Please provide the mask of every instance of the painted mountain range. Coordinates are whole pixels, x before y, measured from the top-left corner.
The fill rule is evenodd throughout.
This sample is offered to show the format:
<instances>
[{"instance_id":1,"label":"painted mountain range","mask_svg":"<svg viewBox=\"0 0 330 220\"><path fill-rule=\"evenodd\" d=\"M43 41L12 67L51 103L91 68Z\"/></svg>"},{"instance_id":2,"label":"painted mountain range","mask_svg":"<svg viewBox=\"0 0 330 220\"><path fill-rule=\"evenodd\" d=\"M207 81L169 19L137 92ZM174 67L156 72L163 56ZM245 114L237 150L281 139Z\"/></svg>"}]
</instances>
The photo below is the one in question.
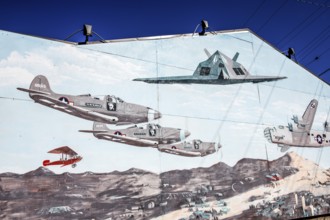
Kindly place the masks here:
<instances>
[{"instance_id":1,"label":"painted mountain range","mask_svg":"<svg viewBox=\"0 0 330 220\"><path fill-rule=\"evenodd\" d=\"M292 152L291 152L273 161L254 159L241 159L235 166L231 167L221 162L207 168L196 168L188 170L174 170L158 174L134 168L123 172L115 171L107 173L99 173L87 172L79 174L64 173L56 174L46 168L42 167L24 174L4 173L0 174L0 219L47 219L51 217L55 219L157 219L215 219L260 216L266 218L278 217L283 218L301 217L304 215L321 214L324 207L330 203L330 172ZM270 181L266 176L276 173L284 179L276 181ZM318 210L313 199L318 200L318 204L324 204ZM277 202L282 206L276 206Z\"/></svg>"}]
</instances>

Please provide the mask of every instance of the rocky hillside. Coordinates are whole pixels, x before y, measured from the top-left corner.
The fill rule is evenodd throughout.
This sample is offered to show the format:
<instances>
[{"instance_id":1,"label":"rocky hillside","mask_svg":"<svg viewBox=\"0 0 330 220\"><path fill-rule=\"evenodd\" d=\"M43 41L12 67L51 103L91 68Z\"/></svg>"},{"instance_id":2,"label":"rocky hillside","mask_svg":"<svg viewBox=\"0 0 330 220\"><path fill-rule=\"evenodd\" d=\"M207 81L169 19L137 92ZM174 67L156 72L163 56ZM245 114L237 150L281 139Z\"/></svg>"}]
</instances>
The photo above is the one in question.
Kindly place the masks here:
<instances>
[{"instance_id":1,"label":"rocky hillside","mask_svg":"<svg viewBox=\"0 0 330 220\"><path fill-rule=\"evenodd\" d=\"M0 218L17 219L46 219L54 216L58 219L89 218L107 218L119 216L133 216L137 219L146 219L159 216L163 213L178 209L185 202L187 197L198 199L199 196L206 196L212 199L215 193L221 193L224 198L242 194L263 185L269 181L264 177L271 172L277 172L285 179L289 178L300 170L313 177L312 170L317 170L316 164L301 157L294 153L288 153L282 157L268 163L264 160L256 159L241 159L235 166L231 167L221 162L207 168L195 168L187 170L174 170L162 173L160 175L136 168L132 168L124 172L115 171L107 173L100 173L86 172L78 174L65 173L61 174L56 174L46 168L41 167L21 175L12 173L0 173ZM330 174L324 170L320 169L316 172L326 172L319 181L323 184L327 183L327 178ZM303 174L298 178L305 178Z\"/></svg>"}]
</instances>

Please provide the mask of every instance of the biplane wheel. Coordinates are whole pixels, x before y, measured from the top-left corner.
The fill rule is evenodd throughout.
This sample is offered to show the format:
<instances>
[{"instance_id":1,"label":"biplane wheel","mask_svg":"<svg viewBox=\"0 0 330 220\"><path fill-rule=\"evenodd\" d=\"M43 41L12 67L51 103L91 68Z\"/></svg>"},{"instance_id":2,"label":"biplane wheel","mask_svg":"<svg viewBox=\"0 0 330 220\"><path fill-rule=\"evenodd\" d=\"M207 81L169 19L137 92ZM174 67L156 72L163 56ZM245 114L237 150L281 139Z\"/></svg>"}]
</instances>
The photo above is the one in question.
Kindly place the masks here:
<instances>
[{"instance_id":1,"label":"biplane wheel","mask_svg":"<svg viewBox=\"0 0 330 220\"><path fill-rule=\"evenodd\" d=\"M75 168L77 165L78 164L72 164L72 168Z\"/></svg>"}]
</instances>

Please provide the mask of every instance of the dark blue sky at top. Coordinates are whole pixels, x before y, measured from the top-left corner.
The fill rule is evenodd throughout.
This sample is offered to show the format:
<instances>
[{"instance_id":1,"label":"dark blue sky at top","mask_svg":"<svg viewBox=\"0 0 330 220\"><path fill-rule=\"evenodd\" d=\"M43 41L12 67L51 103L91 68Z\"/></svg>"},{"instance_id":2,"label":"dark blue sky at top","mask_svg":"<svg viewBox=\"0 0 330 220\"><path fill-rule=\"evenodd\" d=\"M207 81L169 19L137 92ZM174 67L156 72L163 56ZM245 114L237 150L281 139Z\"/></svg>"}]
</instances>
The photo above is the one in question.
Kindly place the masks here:
<instances>
[{"instance_id":1,"label":"dark blue sky at top","mask_svg":"<svg viewBox=\"0 0 330 220\"><path fill-rule=\"evenodd\" d=\"M330 52L330 0L255 0L251 1L243 0L169 0L165 1L147 0L118 0L114 1L96 0L91 1L79 0L31 0L27 1L19 0L1 0L0 5L0 29L25 34L58 39L64 39L77 30L82 28L83 24L92 24L94 31L107 40L151 36L188 33L192 33L202 19L208 20L211 30L230 30L244 28L248 28L280 50L285 51L290 47L294 48L298 62L317 75L326 72L320 77L329 83L330 79ZM84 41L83 34L78 34L69 39L76 42ZM95 34L90 40L99 40Z\"/></svg>"}]
</instances>

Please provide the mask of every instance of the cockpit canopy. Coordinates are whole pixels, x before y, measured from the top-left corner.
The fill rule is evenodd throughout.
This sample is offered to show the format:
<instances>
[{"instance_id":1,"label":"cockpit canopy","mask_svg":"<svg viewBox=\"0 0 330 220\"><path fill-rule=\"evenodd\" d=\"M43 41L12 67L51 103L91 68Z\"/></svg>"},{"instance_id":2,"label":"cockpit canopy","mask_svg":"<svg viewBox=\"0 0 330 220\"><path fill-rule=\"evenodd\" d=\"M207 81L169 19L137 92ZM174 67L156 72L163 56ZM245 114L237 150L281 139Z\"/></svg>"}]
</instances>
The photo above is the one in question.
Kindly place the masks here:
<instances>
[{"instance_id":1,"label":"cockpit canopy","mask_svg":"<svg viewBox=\"0 0 330 220\"><path fill-rule=\"evenodd\" d=\"M82 95L78 95L78 97L92 97L94 99L98 100L101 98L95 97L90 96L92 95L90 94L80 94Z\"/></svg>"},{"instance_id":2,"label":"cockpit canopy","mask_svg":"<svg viewBox=\"0 0 330 220\"><path fill-rule=\"evenodd\" d=\"M159 129L162 127L158 124L154 124L150 123L151 124L147 124L140 126L139 125L139 129Z\"/></svg>"},{"instance_id":3,"label":"cockpit canopy","mask_svg":"<svg viewBox=\"0 0 330 220\"><path fill-rule=\"evenodd\" d=\"M116 103L124 103L124 101L120 98L112 95L108 95L104 98L109 102Z\"/></svg>"}]
</instances>

